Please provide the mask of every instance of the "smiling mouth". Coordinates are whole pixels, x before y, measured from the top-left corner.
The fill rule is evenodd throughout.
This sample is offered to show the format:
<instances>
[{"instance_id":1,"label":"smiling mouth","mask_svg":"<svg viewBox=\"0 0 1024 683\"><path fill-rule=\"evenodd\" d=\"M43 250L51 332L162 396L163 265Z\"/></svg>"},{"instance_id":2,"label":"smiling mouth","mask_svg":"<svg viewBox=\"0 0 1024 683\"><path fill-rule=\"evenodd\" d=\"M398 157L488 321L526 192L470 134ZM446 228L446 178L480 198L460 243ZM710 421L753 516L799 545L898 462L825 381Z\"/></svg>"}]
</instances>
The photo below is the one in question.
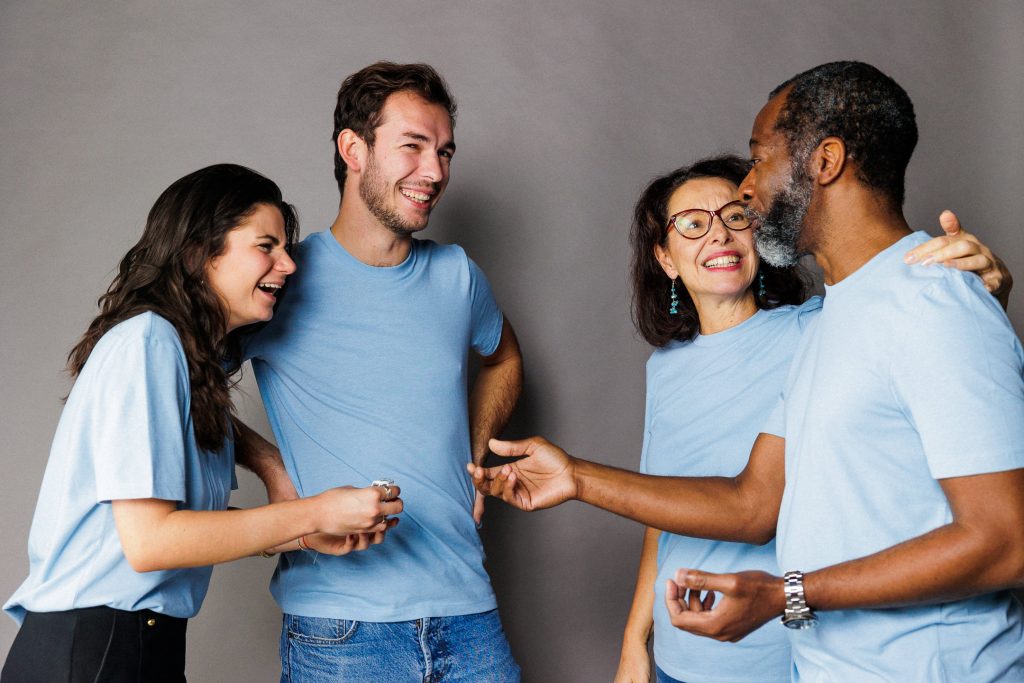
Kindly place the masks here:
<instances>
[{"instance_id":1,"label":"smiling mouth","mask_svg":"<svg viewBox=\"0 0 1024 683\"><path fill-rule=\"evenodd\" d=\"M430 201L432 195L405 189L400 189L400 193L404 196L416 202L422 203L426 203Z\"/></svg>"},{"instance_id":2,"label":"smiling mouth","mask_svg":"<svg viewBox=\"0 0 1024 683\"><path fill-rule=\"evenodd\" d=\"M706 268L718 268L729 267L738 264L740 261L740 257L731 255L727 256L721 256L710 259L701 264Z\"/></svg>"},{"instance_id":3,"label":"smiling mouth","mask_svg":"<svg viewBox=\"0 0 1024 683\"><path fill-rule=\"evenodd\" d=\"M256 286L261 292L267 293L276 298L277 294L281 289L283 285L276 283L260 283Z\"/></svg>"}]
</instances>

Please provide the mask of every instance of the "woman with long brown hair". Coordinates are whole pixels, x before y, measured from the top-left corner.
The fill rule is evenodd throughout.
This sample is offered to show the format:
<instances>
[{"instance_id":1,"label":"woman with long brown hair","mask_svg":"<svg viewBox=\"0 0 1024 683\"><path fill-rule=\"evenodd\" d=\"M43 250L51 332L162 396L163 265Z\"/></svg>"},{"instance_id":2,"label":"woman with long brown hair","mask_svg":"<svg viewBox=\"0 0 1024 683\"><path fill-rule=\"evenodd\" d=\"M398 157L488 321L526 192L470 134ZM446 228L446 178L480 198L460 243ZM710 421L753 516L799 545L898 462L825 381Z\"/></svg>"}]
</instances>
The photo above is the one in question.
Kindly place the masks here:
<instances>
[{"instance_id":1,"label":"woman with long brown hair","mask_svg":"<svg viewBox=\"0 0 1024 683\"><path fill-rule=\"evenodd\" d=\"M266 552L311 549L338 555L380 542L402 508L396 487L336 488L311 497L247 510L226 510L235 478L229 377L239 368L238 334L245 326L271 319L277 297L295 266L288 253L298 231L295 213L272 181L244 167L222 163L188 174L167 188L152 207L142 239L124 256L115 279L99 301L101 309L69 356L68 368L75 381L57 427L29 537L30 575L3 608L22 625L2 672L2 681L184 681L185 621L198 611L209 584L212 564Z\"/></svg>"}]
</instances>

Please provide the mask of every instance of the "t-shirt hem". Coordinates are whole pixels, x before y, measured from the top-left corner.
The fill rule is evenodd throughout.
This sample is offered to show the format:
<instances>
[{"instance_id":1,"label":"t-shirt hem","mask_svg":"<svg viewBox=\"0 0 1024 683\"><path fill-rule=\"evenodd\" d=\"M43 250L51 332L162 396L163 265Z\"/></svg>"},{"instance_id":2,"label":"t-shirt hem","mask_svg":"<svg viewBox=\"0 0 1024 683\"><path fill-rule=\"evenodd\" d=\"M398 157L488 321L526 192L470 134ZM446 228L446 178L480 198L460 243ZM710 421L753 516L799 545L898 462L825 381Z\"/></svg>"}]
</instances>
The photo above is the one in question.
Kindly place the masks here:
<instances>
[{"instance_id":1,"label":"t-shirt hem","mask_svg":"<svg viewBox=\"0 0 1024 683\"><path fill-rule=\"evenodd\" d=\"M667 665L655 658L656 665L665 673L671 677L687 683L790 683L792 679L789 669L784 675L776 677L768 676L760 671L749 676L735 677L724 677L720 673L710 674L701 674Z\"/></svg>"},{"instance_id":2,"label":"t-shirt hem","mask_svg":"<svg viewBox=\"0 0 1024 683\"><path fill-rule=\"evenodd\" d=\"M98 490L96 494L96 502L102 504L118 500L155 499L176 502L185 502L186 494L184 490L156 489L138 489L126 488L121 490L113 489Z\"/></svg>"},{"instance_id":3,"label":"t-shirt hem","mask_svg":"<svg viewBox=\"0 0 1024 683\"><path fill-rule=\"evenodd\" d=\"M951 463L947 466L930 468L932 476L937 480L960 477L988 474L1011 471L1024 467L1024 451L1008 453L997 460L993 459L981 462Z\"/></svg>"},{"instance_id":4,"label":"t-shirt hem","mask_svg":"<svg viewBox=\"0 0 1024 683\"><path fill-rule=\"evenodd\" d=\"M285 614L298 616L337 619L344 619L367 622L402 622L431 617L449 617L483 613L497 608L497 601L493 596L487 599L455 604L445 603L426 603L395 609L362 611L341 605L331 605L320 601L313 603L292 600L277 603Z\"/></svg>"}]
</instances>

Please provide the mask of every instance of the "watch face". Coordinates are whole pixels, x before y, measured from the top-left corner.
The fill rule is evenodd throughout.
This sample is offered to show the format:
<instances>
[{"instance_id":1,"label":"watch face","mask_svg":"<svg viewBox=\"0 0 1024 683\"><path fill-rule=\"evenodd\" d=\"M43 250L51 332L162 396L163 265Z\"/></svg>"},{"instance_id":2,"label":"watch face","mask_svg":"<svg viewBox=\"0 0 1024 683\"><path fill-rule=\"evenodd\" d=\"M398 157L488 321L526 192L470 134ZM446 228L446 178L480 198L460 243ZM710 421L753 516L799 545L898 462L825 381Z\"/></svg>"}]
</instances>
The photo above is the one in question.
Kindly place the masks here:
<instances>
[{"instance_id":1,"label":"watch face","mask_svg":"<svg viewBox=\"0 0 1024 683\"><path fill-rule=\"evenodd\" d=\"M782 624L788 628L798 630L803 630L811 628L815 626L817 622L816 616L810 615L811 616L789 617L782 617Z\"/></svg>"}]
</instances>

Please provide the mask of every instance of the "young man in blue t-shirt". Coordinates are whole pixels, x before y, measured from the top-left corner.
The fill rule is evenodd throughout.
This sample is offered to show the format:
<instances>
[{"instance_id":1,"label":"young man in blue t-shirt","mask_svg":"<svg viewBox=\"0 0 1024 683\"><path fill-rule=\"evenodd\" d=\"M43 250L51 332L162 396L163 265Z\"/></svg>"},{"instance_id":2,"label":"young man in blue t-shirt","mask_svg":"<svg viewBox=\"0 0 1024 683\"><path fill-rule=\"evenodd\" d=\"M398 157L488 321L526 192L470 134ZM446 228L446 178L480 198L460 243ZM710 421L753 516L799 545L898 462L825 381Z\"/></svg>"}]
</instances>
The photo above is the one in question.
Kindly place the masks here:
<instances>
[{"instance_id":1,"label":"young man in blue t-shirt","mask_svg":"<svg viewBox=\"0 0 1024 683\"><path fill-rule=\"evenodd\" d=\"M363 486L383 477L400 484L405 510L385 542L364 552L334 558L310 552L283 555L270 589L285 613L281 639L282 681L378 680L515 681L520 677L498 617L476 526L484 508L465 471L466 462L482 462L488 440L503 428L521 392L522 361L512 328L497 307L485 276L460 247L416 239L447 186L455 145L453 132L455 105L441 77L428 65L378 62L348 77L339 90L334 122L335 173L342 199L331 229L308 236L297 248L298 273L280 302L274 320L246 344L281 453L243 426L240 448L246 462L267 482L272 499L311 495L335 485ZM482 366L469 396L466 389L469 349L481 356Z\"/></svg>"},{"instance_id":2,"label":"young man in blue t-shirt","mask_svg":"<svg viewBox=\"0 0 1024 683\"><path fill-rule=\"evenodd\" d=\"M759 222L755 240L762 259L781 267L810 252L823 268L827 294L821 312L802 335L779 406L757 439L745 470L735 478L646 477L571 458L542 439L491 443L498 454L533 456L474 476L479 487L526 509L547 507L575 497L664 530L692 536L761 543L775 536L784 578L755 571L718 575L682 567L666 589L666 606L676 627L722 640L738 640L777 615L792 629L795 681L1018 681L1024 679L1024 610L1008 589L1024 582L1024 354L1008 320L978 278L952 269L910 268L903 254L926 241L923 233L912 233L902 214L905 171L918 137L910 97L891 79L867 64L839 61L806 71L775 89L756 120L751 141L753 168L739 188ZM720 594L713 608L700 600L701 590Z\"/></svg>"}]
</instances>

